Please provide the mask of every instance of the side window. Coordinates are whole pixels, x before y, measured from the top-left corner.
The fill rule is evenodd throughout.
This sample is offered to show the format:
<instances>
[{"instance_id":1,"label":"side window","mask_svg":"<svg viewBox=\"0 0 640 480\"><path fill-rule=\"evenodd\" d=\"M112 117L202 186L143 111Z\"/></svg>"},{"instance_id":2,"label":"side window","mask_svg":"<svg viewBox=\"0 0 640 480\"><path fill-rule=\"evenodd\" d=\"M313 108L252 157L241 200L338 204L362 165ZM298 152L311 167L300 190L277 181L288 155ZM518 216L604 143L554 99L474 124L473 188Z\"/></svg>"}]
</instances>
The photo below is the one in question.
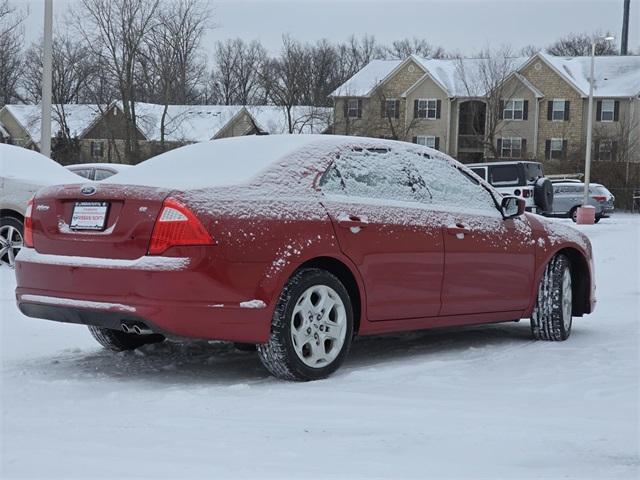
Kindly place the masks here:
<instances>
[{"instance_id":1,"label":"side window","mask_svg":"<svg viewBox=\"0 0 640 480\"><path fill-rule=\"evenodd\" d=\"M431 203L438 206L447 207L483 210L493 213L497 213L496 205L492 196L482 185L458 168L454 162L442 157L429 158L422 156L416 155L415 162L419 172L432 196Z\"/></svg>"},{"instance_id":2,"label":"side window","mask_svg":"<svg viewBox=\"0 0 640 480\"><path fill-rule=\"evenodd\" d=\"M320 182L320 187L324 193L363 198L396 200L413 202L430 200L430 193L416 166L407 158L406 153L382 149L356 149L350 152L343 152L332 164L323 176Z\"/></svg>"}]
</instances>

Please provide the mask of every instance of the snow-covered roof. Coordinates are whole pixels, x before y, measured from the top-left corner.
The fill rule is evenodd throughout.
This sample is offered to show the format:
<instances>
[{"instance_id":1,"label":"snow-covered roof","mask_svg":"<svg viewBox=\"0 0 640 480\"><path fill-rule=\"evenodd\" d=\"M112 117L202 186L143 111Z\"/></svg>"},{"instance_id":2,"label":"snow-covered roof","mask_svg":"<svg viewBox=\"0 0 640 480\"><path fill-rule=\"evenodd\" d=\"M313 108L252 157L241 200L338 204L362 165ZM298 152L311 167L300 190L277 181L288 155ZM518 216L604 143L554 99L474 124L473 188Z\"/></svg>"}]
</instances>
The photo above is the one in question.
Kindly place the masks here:
<instances>
[{"instance_id":1,"label":"snow-covered roof","mask_svg":"<svg viewBox=\"0 0 640 480\"><path fill-rule=\"evenodd\" d=\"M333 108L306 106L294 106L291 111L292 120L294 133L302 133L306 134L323 133L330 125L333 112ZM250 106L246 108L255 121L258 128L264 132L271 134L280 134L289 133L288 123L286 109L279 106Z\"/></svg>"},{"instance_id":2,"label":"snow-covered roof","mask_svg":"<svg viewBox=\"0 0 640 480\"><path fill-rule=\"evenodd\" d=\"M467 58L439 59L423 58L412 55L404 60L373 60L330 95L335 97L346 96L370 96L376 88L388 78L403 64L411 59L425 71L426 75L419 80L413 87L420 83L428 76L443 88L449 97L460 97L481 96L485 95L485 88L482 81L481 68L488 61L484 59ZM507 72L516 71L526 61L528 57L506 58ZM412 89L411 88L403 93L403 97Z\"/></svg>"},{"instance_id":3,"label":"snow-covered roof","mask_svg":"<svg viewBox=\"0 0 640 480\"><path fill-rule=\"evenodd\" d=\"M374 89L381 83L398 67L406 60L372 60L343 84L330 94L331 97L340 97L351 96L355 97L362 96L369 96Z\"/></svg>"},{"instance_id":4,"label":"snow-covered roof","mask_svg":"<svg viewBox=\"0 0 640 480\"><path fill-rule=\"evenodd\" d=\"M84 132L102 113L106 108L103 106L92 104L65 104L65 105L52 105L52 112L51 133L54 138L62 129L59 118L64 115L64 120L69 131L70 138L81 136ZM2 107L13 116L26 132L34 143L39 144L41 137L41 105L27 105L9 104Z\"/></svg>"},{"instance_id":5,"label":"snow-covered roof","mask_svg":"<svg viewBox=\"0 0 640 480\"><path fill-rule=\"evenodd\" d=\"M595 56L595 75L594 96L601 97L631 97L640 95L640 56ZM540 51L537 55L545 61L579 91L582 96L588 96L591 57L587 56L575 57L557 57Z\"/></svg>"},{"instance_id":6,"label":"snow-covered roof","mask_svg":"<svg viewBox=\"0 0 640 480\"><path fill-rule=\"evenodd\" d=\"M200 142L213 139L225 126L243 110L244 106L208 105L169 105L165 122L165 141L182 142ZM164 105L136 102L135 107L138 127L148 141L161 141L161 122L164 109ZM121 101L117 105L122 108Z\"/></svg>"}]
</instances>

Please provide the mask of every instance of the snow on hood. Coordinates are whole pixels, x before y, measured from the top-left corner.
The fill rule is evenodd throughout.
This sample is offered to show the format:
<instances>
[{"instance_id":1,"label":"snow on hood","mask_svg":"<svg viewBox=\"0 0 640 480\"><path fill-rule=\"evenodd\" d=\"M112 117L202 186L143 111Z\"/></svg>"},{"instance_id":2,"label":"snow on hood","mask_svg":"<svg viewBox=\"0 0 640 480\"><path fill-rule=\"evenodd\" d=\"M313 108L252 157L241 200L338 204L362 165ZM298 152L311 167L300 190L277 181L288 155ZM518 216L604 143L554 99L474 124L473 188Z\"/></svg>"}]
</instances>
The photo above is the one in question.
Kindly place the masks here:
<instances>
[{"instance_id":1,"label":"snow on hood","mask_svg":"<svg viewBox=\"0 0 640 480\"><path fill-rule=\"evenodd\" d=\"M19 147L4 144L0 144L0 178L9 179L24 180L33 183L45 185L49 185L69 183L84 183L88 181L69 171L56 162L34 151Z\"/></svg>"}]
</instances>

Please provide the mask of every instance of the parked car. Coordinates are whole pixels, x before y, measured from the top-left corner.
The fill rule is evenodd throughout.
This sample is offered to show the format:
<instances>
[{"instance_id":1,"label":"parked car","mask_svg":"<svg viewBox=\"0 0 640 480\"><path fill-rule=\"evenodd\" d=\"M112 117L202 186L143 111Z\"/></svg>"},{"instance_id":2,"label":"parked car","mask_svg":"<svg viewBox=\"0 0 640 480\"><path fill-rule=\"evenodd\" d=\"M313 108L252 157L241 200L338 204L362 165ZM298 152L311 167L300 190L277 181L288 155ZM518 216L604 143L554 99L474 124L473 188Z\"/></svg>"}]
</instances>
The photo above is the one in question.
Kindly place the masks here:
<instances>
[{"instance_id":1,"label":"parked car","mask_svg":"<svg viewBox=\"0 0 640 480\"><path fill-rule=\"evenodd\" d=\"M543 214L553 211L553 189L550 180L544 176L543 166L540 162L526 161L506 161L504 162L476 163L467 165L472 171L488 182L504 195L512 195L523 198L526 203L526 210L535 213Z\"/></svg>"},{"instance_id":2,"label":"parked car","mask_svg":"<svg viewBox=\"0 0 640 480\"><path fill-rule=\"evenodd\" d=\"M60 165L54 161L36 152L7 144L0 144L0 261L13 267L15 258L23 244L23 223L29 200L37 190L45 186L57 183L72 183L78 181L76 176L68 172Z\"/></svg>"},{"instance_id":3,"label":"parked car","mask_svg":"<svg viewBox=\"0 0 640 480\"><path fill-rule=\"evenodd\" d=\"M553 210L547 216L571 218L575 222L577 219L577 209L583 204L584 183L577 181L562 181L558 182L553 182L554 196ZM606 218L613 214L615 208L614 204L615 198L607 188L600 184L594 183L590 183L589 190L589 205L595 206L595 222L597 223L602 218Z\"/></svg>"},{"instance_id":4,"label":"parked car","mask_svg":"<svg viewBox=\"0 0 640 480\"><path fill-rule=\"evenodd\" d=\"M67 169L76 174L89 180L100 181L104 180L118 173L126 170L132 166L125 164L103 163L85 163L83 164L77 164L66 166Z\"/></svg>"},{"instance_id":5,"label":"parked car","mask_svg":"<svg viewBox=\"0 0 640 480\"><path fill-rule=\"evenodd\" d=\"M127 350L171 337L228 341L255 345L266 370L285 380L322 379L337 369L347 355L353 336L448 326L510 321L531 317L533 338L559 341L570 337L572 317L591 313L595 303L590 242L583 234L561 223L525 213L523 199L502 195L457 161L435 150L410 143L366 138L316 135L274 135L230 138L191 145L164 153L112 178L112 183L57 186L39 192L33 201L23 248L16 265L18 307L27 316L87 325L98 342L114 351Z\"/></svg>"}]
</instances>

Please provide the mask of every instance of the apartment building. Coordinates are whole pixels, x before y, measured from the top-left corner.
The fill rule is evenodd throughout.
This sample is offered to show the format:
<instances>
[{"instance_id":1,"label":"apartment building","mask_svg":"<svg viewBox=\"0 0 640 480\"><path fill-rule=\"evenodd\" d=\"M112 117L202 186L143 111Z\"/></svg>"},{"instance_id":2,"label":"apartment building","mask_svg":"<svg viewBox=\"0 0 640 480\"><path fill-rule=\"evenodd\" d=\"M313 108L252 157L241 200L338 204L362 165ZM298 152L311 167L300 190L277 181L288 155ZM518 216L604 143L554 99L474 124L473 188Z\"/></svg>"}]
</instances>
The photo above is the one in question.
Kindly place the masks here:
<instances>
[{"instance_id":1,"label":"apartment building","mask_svg":"<svg viewBox=\"0 0 640 480\"><path fill-rule=\"evenodd\" d=\"M332 93L334 104L334 133L398 139L426 145L443 151L463 161L475 161L494 158L527 159L556 162L579 157L584 153L589 86L589 57L557 58L542 52L528 58L492 59L427 59L411 56L403 60L374 60ZM637 55L620 57L595 57L594 159L637 161L640 151L640 59Z\"/></svg>"}]
</instances>

